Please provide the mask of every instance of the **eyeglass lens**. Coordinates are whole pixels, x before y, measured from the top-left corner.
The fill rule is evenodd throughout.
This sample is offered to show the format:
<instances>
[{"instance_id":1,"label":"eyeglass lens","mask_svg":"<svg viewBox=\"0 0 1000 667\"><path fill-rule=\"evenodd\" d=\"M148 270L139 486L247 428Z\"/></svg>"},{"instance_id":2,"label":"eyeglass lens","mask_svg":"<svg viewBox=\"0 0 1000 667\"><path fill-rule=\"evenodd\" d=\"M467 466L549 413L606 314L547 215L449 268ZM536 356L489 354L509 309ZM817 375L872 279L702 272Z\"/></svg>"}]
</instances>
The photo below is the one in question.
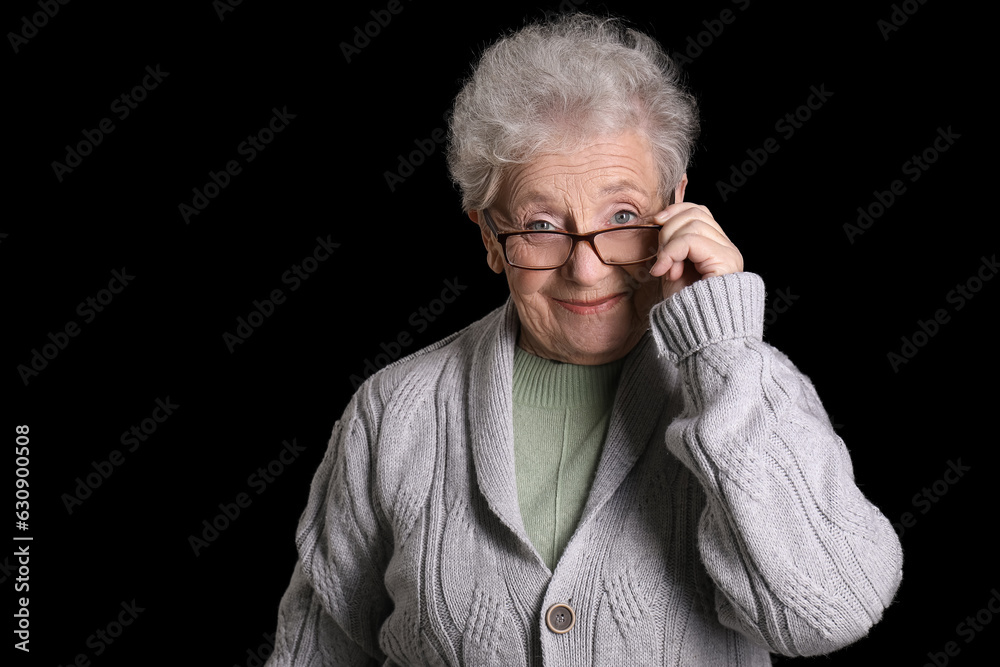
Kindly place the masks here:
<instances>
[{"instance_id":1,"label":"eyeglass lens","mask_svg":"<svg viewBox=\"0 0 1000 667\"><path fill-rule=\"evenodd\" d=\"M535 268L560 266L568 260L574 244L573 237L563 234L552 234L541 232L508 237L506 244L508 261L513 265L528 268ZM598 254L603 262L609 264L626 264L640 262L655 256L657 248L659 228L631 228L618 230L609 230L592 237Z\"/></svg>"}]
</instances>

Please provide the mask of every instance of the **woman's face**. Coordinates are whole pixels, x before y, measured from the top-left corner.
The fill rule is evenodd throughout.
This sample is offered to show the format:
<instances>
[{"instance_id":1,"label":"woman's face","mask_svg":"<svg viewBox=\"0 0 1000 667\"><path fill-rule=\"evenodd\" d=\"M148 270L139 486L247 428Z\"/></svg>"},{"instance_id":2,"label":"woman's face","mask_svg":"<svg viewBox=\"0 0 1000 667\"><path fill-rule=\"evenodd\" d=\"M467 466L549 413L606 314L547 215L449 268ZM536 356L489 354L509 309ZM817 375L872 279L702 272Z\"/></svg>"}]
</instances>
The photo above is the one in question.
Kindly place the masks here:
<instances>
[{"instance_id":1,"label":"woman's face","mask_svg":"<svg viewBox=\"0 0 1000 667\"><path fill-rule=\"evenodd\" d=\"M568 262L556 270L523 270L507 265L497 240L485 225L481 225L491 268L498 273L505 271L521 324L518 345L537 356L568 363L593 365L610 362L627 355L648 327L648 311L660 298L660 280L650 278L644 265L622 267L602 264L588 243L578 243ZM639 135L629 132L618 136L599 139L585 149L569 154L547 154L514 170L506 180L494 205L488 210L500 231L517 231L531 229L588 232L627 221L632 224L663 209L665 203L658 196L658 175L651 151ZM675 191L675 201L681 201L686 180ZM479 223L478 211L469 216Z\"/></svg>"}]
</instances>

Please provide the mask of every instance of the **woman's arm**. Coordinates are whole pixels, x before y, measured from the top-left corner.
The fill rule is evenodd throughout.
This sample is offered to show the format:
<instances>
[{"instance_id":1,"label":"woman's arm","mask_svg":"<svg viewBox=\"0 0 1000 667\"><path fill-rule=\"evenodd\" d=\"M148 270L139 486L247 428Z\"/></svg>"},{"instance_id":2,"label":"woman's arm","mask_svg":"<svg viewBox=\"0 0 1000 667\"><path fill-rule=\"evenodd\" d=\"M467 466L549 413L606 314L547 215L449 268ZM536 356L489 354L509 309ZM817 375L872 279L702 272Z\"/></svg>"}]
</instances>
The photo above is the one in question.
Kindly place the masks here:
<instances>
[{"instance_id":1,"label":"woman's arm","mask_svg":"<svg viewBox=\"0 0 1000 667\"><path fill-rule=\"evenodd\" d=\"M383 584L384 564L392 550L384 541L384 534L369 490L370 432L357 412L358 395L334 428L327 452L312 482L307 506L299 522L296 540L299 556L289 587L281 600L274 651L266 667L311 665L366 666L381 664L384 658L377 644L378 629L392 608Z\"/></svg>"},{"instance_id":2,"label":"woman's arm","mask_svg":"<svg viewBox=\"0 0 1000 667\"><path fill-rule=\"evenodd\" d=\"M708 499L699 523L698 548L705 566L717 586L716 606L720 622L764 643L772 651L787 655L813 655L833 651L864 636L890 603L901 580L901 546L888 520L866 499L855 484L849 454L831 424L810 381L781 353L761 340L765 292L762 280L752 273L733 273L699 280L657 305L650 316L658 348L678 363L683 383L684 410L666 431L666 445L699 479Z\"/></svg>"}]
</instances>

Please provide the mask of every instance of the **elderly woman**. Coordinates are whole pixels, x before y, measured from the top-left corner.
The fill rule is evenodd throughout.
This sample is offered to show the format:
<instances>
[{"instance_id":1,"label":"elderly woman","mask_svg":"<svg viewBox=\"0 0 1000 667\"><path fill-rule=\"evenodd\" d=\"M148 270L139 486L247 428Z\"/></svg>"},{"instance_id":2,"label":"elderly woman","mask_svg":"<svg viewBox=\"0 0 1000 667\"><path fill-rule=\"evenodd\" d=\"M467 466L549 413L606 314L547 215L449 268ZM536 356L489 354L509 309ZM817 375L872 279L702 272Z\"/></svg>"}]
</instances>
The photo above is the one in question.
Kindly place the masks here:
<instances>
[{"instance_id":1,"label":"elderly woman","mask_svg":"<svg viewBox=\"0 0 1000 667\"><path fill-rule=\"evenodd\" d=\"M280 608L276 646L268 665L770 665L770 652L793 656L827 653L863 637L891 601L901 578L901 548L890 524L854 485L851 463L811 384L784 355L762 341L765 292L760 277L743 271L742 257L706 207L685 201L687 163L698 125L694 101L679 85L675 67L656 42L613 21L576 15L522 29L491 46L458 96L451 118L449 164L469 217L480 226L489 268L506 274L512 298L481 321L383 369L362 385L336 425L297 531L298 561Z\"/></svg>"}]
</instances>

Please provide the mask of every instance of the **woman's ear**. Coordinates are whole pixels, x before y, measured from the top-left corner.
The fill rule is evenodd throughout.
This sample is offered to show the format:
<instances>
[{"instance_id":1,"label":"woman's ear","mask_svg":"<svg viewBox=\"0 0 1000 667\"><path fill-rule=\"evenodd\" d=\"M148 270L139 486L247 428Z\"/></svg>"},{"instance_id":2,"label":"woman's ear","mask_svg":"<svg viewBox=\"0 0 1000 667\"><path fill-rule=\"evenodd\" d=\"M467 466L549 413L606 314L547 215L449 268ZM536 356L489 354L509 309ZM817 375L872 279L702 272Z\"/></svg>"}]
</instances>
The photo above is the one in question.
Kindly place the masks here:
<instances>
[{"instance_id":1,"label":"woman's ear","mask_svg":"<svg viewBox=\"0 0 1000 667\"><path fill-rule=\"evenodd\" d=\"M688 183L688 179L686 173L682 177L680 183L675 187L674 192L673 203L679 203L683 201L686 188Z\"/></svg>"},{"instance_id":2,"label":"woman's ear","mask_svg":"<svg viewBox=\"0 0 1000 667\"><path fill-rule=\"evenodd\" d=\"M504 260L502 254L502 250L494 235L482 219L477 210L470 210L467 215L472 221L479 225L483 242L487 252L487 264L496 273L501 275L504 271Z\"/></svg>"}]
</instances>

